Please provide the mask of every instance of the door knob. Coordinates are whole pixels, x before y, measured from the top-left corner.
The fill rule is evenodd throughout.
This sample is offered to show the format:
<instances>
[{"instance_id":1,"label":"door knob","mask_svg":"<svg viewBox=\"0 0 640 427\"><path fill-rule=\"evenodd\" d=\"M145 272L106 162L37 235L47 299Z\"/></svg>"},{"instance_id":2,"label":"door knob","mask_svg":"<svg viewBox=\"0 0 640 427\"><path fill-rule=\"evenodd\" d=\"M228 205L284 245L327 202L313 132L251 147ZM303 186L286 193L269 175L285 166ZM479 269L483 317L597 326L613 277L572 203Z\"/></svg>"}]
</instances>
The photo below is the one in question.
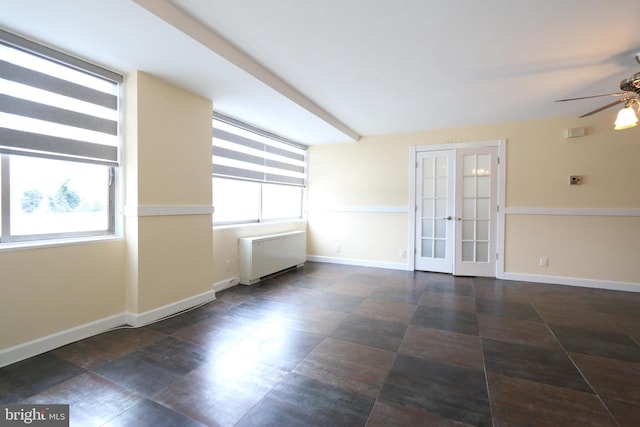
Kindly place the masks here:
<instances>
[{"instance_id":1,"label":"door knob","mask_svg":"<svg viewBox=\"0 0 640 427\"><path fill-rule=\"evenodd\" d=\"M452 216L448 216L446 217L441 218L447 220L452 220L453 218Z\"/></svg>"}]
</instances>

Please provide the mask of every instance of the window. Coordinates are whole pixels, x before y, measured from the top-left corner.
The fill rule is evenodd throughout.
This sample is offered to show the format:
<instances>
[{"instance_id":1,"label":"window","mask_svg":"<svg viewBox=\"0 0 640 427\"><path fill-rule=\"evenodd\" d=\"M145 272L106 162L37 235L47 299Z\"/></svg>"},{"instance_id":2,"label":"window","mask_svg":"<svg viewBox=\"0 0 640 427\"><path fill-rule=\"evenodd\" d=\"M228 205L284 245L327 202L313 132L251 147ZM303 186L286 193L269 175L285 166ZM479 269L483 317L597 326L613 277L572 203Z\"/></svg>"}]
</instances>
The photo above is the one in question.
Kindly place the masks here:
<instances>
[{"instance_id":1,"label":"window","mask_svg":"<svg viewBox=\"0 0 640 427\"><path fill-rule=\"evenodd\" d=\"M119 160L120 95L122 76L14 35L0 29L0 243L114 234L115 228L115 191Z\"/></svg>"},{"instance_id":2,"label":"window","mask_svg":"<svg viewBox=\"0 0 640 427\"><path fill-rule=\"evenodd\" d=\"M303 209L304 191L306 183L306 147L268 133L222 115L215 113L213 121L213 201L215 208L213 219L215 225L271 221L303 218Z\"/></svg>"}]
</instances>

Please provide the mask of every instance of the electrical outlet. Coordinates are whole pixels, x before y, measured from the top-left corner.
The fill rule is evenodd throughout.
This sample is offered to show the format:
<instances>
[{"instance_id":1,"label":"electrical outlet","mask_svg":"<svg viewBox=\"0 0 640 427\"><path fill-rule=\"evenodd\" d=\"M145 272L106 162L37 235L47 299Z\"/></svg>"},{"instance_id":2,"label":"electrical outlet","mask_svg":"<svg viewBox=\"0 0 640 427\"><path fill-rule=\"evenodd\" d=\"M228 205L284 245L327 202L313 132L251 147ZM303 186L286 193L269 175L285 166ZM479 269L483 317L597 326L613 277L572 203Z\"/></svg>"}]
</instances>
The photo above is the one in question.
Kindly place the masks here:
<instances>
[{"instance_id":1,"label":"electrical outlet","mask_svg":"<svg viewBox=\"0 0 640 427\"><path fill-rule=\"evenodd\" d=\"M400 253L400 258L404 259L404 257L405 259L407 255L406 250L401 250Z\"/></svg>"},{"instance_id":2,"label":"electrical outlet","mask_svg":"<svg viewBox=\"0 0 640 427\"><path fill-rule=\"evenodd\" d=\"M225 263L225 271L229 272L231 268L231 262L230 260L226 260Z\"/></svg>"},{"instance_id":3,"label":"electrical outlet","mask_svg":"<svg viewBox=\"0 0 640 427\"><path fill-rule=\"evenodd\" d=\"M539 258L539 267L547 267L548 265L548 257L547 257L544 256Z\"/></svg>"},{"instance_id":4,"label":"electrical outlet","mask_svg":"<svg viewBox=\"0 0 640 427\"><path fill-rule=\"evenodd\" d=\"M339 243L335 245L335 252L339 253L340 251L341 253L341 243L340 245Z\"/></svg>"}]
</instances>

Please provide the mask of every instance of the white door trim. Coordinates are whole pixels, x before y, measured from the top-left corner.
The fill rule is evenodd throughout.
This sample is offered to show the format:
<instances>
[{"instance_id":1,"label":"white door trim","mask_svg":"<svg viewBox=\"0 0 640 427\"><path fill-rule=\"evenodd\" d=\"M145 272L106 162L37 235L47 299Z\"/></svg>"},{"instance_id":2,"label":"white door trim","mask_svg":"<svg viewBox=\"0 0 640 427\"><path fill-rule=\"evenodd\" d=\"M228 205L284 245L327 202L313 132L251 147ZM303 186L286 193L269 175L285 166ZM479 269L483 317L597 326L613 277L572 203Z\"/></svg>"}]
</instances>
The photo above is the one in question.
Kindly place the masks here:
<instances>
[{"instance_id":1,"label":"white door trim","mask_svg":"<svg viewBox=\"0 0 640 427\"><path fill-rule=\"evenodd\" d=\"M492 140L442 144L414 146L410 147L410 173L409 198L410 202L409 215L409 245L410 249L408 259L409 269L415 271L416 247L415 229L416 213L416 173L417 153L427 151L455 150L461 148L493 147L497 147L499 160L498 169L498 203L499 209L497 217L496 231L497 237L496 248L498 256L496 264L496 278L504 279L504 252L505 244L504 240L505 234L504 230L505 224L505 200L506 178L506 139Z\"/></svg>"}]
</instances>

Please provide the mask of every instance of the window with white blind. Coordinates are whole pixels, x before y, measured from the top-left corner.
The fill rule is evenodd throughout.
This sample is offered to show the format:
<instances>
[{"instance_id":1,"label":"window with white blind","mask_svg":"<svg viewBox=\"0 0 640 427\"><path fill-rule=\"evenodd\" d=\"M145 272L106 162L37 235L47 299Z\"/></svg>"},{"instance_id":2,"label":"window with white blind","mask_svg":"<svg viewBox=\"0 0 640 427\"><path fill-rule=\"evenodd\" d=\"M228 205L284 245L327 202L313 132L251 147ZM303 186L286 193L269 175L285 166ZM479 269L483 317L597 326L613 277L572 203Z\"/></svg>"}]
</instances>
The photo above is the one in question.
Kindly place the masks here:
<instances>
[{"instance_id":1,"label":"window with white blind","mask_svg":"<svg viewBox=\"0 0 640 427\"><path fill-rule=\"evenodd\" d=\"M215 113L213 120L213 157L213 199L214 209L213 220L216 225L272 221L302 218L304 194L306 183L306 147L225 116Z\"/></svg>"},{"instance_id":2,"label":"window with white blind","mask_svg":"<svg viewBox=\"0 0 640 427\"><path fill-rule=\"evenodd\" d=\"M115 227L115 191L119 165L120 127L120 94L123 76L4 31L0 31L0 243L114 234Z\"/></svg>"}]
</instances>

